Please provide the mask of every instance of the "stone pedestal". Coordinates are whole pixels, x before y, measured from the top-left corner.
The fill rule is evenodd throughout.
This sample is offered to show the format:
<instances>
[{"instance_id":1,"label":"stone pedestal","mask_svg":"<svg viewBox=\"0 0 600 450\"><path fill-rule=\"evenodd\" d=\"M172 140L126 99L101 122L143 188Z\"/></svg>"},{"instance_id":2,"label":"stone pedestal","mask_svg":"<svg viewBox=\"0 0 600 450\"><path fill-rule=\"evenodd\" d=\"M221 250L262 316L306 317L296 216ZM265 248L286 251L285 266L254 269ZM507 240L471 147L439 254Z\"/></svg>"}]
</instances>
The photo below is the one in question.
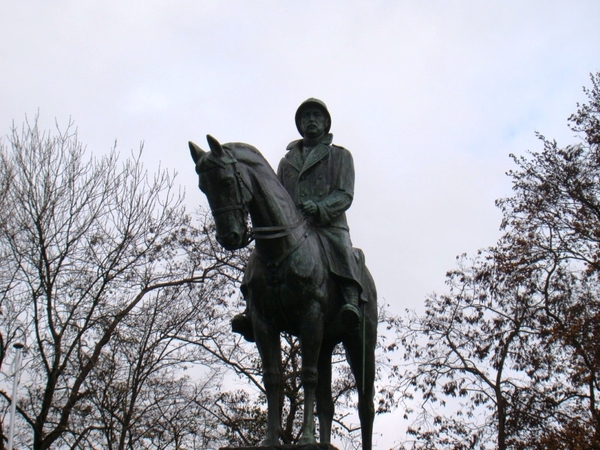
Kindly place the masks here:
<instances>
[{"instance_id":1,"label":"stone pedestal","mask_svg":"<svg viewBox=\"0 0 600 450\"><path fill-rule=\"evenodd\" d=\"M259 447L225 447L219 449L221 450L339 450L331 444L308 444L306 445L282 445Z\"/></svg>"}]
</instances>

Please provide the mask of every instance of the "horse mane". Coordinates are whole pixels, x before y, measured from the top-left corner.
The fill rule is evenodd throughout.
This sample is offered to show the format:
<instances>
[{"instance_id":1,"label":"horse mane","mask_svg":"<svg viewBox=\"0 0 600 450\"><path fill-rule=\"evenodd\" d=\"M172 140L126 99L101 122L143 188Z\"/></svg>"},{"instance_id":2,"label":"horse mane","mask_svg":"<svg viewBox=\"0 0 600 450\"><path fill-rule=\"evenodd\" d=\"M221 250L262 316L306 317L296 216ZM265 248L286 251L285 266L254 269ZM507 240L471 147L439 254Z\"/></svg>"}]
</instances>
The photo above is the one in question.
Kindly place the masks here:
<instances>
[{"instance_id":1,"label":"horse mane","mask_svg":"<svg viewBox=\"0 0 600 450\"><path fill-rule=\"evenodd\" d=\"M267 163L266 159L264 157L257 148L249 144L236 142L223 144L223 148L230 150L238 161L253 165Z\"/></svg>"},{"instance_id":2,"label":"horse mane","mask_svg":"<svg viewBox=\"0 0 600 450\"><path fill-rule=\"evenodd\" d=\"M271 166L257 148L249 144L237 142L230 142L232 143L223 144L222 146L226 153L230 153L237 162L256 168L267 168L271 173L275 174ZM223 162L211 152L207 152L197 166L204 170L209 170L217 166L223 166Z\"/></svg>"}]
</instances>

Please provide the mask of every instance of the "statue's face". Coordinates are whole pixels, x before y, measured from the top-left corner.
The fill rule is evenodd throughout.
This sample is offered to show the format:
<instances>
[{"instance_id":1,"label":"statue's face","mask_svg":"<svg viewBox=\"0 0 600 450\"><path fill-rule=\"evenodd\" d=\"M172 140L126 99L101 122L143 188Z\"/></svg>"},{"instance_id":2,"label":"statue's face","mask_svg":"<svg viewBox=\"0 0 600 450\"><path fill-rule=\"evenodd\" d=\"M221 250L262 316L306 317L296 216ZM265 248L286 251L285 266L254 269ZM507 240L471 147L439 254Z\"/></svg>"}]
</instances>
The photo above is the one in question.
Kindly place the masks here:
<instances>
[{"instance_id":1,"label":"statue's face","mask_svg":"<svg viewBox=\"0 0 600 450\"><path fill-rule=\"evenodd\" d=\"M316 107L308 106L303 111L301 114L301 126L305 137L312 138L316 137L324 133L326 127L326 123L327 119L320 108Z\"/></svg>"}]
</instances>

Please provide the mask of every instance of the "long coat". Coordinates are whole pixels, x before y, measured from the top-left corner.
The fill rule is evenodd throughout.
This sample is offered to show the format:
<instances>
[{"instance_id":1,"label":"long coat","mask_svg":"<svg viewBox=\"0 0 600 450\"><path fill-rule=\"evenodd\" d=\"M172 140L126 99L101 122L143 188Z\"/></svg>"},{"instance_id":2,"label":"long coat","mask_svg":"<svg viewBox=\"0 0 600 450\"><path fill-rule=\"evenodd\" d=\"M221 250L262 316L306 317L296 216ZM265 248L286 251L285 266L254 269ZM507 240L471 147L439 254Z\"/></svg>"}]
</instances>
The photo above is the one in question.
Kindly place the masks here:
<instances>
[{"instance_id":1,"label":"long coat","mask_svg":"<svg viewBox=\"0 0 600 450\"><path fill-rule=\"evenodd\" d=\"M294 141L287 146L288 152L280 162L277 174L280 181L291 196L296 206L311 199L317 206L317 215L308 218L320 237L327 254L330 270L339 277L356 281L360 287L359 267L353 252L345 211L351 206L354 193L354 167L352 155L347 149L332 144L332 135L328 134L312 150L304 160L302 153L303 140Z\"/></svg>"}]
</instances>

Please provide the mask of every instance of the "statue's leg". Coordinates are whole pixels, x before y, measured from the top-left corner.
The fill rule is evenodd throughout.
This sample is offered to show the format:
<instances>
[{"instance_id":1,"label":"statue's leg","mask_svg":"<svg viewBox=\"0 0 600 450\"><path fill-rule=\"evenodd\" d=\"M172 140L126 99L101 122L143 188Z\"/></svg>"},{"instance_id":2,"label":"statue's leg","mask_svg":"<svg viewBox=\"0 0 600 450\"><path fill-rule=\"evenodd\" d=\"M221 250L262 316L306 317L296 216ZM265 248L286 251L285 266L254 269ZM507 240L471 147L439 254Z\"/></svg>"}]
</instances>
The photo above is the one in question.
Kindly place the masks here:
<instances>
[{"instance_id":1,"label":"statue's leg","mask_svg":"<svg viewBox=\"0 0 600 450\"><path fill-rule=\"evenodd\" d=\"M375 364L375 349L377 334L377 307L375 302L364 304L363 322L360 328L360 333L355 336L349 336L343 340L346 351L346 355L357 384L359 417L361 424L362 450L372 450L372 436L375 413L373 400L374 396Z\"/></svg>"},{"instance_id":2,"label":"statue's leg","mask_svg":"<svg viewBox=\"0 0 600 450\"><path fill-rule=\"evenodd\" d=\"M359 327L361 320L361 314L359 308L359 286L356 282L347 280L340 280L340 286L345 303L340 310L341 321L345 331L351 334L357 334L359 331Z\"/></svg>"},{"instance_id":3,"label":"statue's leg","mask_svg":"<svg viewBox=\"0 0 600 450\"><path fill-rule=\"evenodd\" d=\"M324 318L320 305L316 302L313 302L310 308L306 313L303 319L300 329L300 340L302 355L302 371L301 375L305 399L304 400L304 416L301 437L298 442L299 445L312 444L316 443L315 434L315 419L314 415L315 397L318 377L317 366L323 334Z\"/></svg>"},{"instance_id":4,"label":"statue's leg","mask_svg":"<svg viewBox=\"0 0 600 450\"><path fill-rule=\"evenodd\" d=\"M335 406L332 397L332 391L331 387L332 379L332 354L334 345L326 344L321 347L318 364L318 376L316 397L317 407L317 415L319 420L320 444L329 444L331 441L331 432Z\"/></svg>"},{"instance_id":5,"label":"statue's leg","mask_svg":"<svg viewBox=\"0 0 600 450\"><path fill-rule=\"evenodd\" d=\"M258 314L253 314L253 321L254 335L261 358L263 369L263 383L266 391L268 412L267 421L267 433L266 437L261 444L263 446L274 446L279 445L279 439L281 432L281 404L280 400L281 378L282 371L281 362L281 351L280 334L267 324Z\"/></svg>"}]
</instances>

